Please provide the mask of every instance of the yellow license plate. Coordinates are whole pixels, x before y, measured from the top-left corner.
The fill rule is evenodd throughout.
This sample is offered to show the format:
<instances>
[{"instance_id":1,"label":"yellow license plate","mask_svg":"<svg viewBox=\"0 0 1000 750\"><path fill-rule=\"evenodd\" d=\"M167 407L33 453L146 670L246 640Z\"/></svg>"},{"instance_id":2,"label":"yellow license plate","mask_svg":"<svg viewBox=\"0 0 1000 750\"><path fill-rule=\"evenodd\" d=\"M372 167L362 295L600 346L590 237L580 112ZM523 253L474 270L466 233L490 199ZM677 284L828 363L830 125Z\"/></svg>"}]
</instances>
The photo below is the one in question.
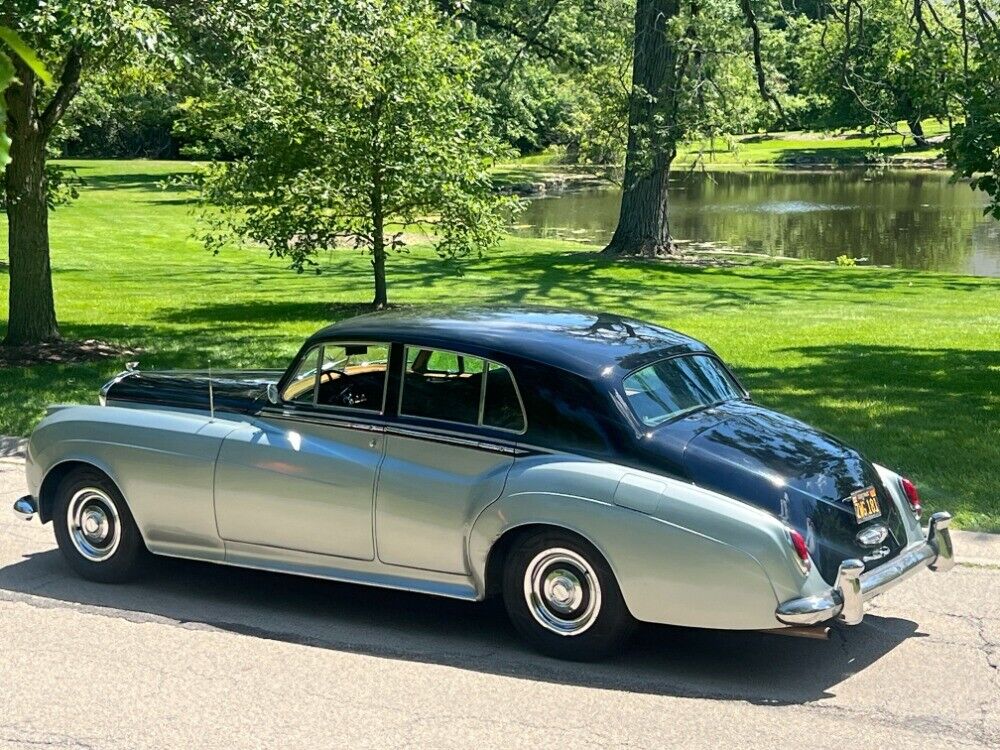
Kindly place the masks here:
<instances>
[{"instance_id":1,"label":"yellow license plate","mask_svg":"<svg viewBox=\"0 0 1000 750\"><path fill-rule=\"evenodd\" d=\"M878 498L874 487L869 487L862 490L856 491L849 496L852 503L857 523L861 523L867 520L881 516Z\"/></svg>"}]
</instances>

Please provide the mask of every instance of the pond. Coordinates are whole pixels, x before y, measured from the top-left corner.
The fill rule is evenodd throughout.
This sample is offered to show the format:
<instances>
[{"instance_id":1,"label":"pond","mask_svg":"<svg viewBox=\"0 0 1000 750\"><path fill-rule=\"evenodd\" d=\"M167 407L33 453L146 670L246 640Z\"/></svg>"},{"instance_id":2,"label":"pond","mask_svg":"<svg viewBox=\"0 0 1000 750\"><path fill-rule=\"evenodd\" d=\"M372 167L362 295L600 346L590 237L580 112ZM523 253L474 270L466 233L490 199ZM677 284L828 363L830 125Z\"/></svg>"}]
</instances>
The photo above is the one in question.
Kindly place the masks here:
<instances>
[{"instance_id":1,"label":"pond","mask_svg":"<svg viewBox=\"0 0 1000 750\"><path fill-rule=\"evenodd\" d=\"M671 179L671 225L674 238L776 256L830 260L842 255L860 259L859 263L1000 277L1000 222L983 215L986 198L963 183L951 183L947 171L885 170L875 172L862 169L818 172L767 171L678 173ZM531 200L513 233L532 237L555 237L590 242L606 242L616 228L621 193L617 188L557 194Z\"/></svg>"}]
</instances>

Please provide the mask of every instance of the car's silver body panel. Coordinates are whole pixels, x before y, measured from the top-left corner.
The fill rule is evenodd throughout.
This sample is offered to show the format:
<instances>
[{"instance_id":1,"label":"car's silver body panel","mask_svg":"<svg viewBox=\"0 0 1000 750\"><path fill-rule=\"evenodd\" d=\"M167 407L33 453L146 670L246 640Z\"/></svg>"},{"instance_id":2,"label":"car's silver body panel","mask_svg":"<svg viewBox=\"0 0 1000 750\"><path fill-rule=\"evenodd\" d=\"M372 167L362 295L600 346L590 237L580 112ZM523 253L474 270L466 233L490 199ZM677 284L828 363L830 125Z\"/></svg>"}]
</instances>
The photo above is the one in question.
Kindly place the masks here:
<instances>
[{"instance_id":1,"label":"car's silver body panel","mask_svg":"<svg viewBox=\"0 0 1000 750\"><path fill-rule=\"evenodd\" d=\"M78 406L55 410L36 428L28 447L27 471L30 494L44 502L43 480L65 462L84 462L102 470L120 487L150 551L159 554L398 588L473 600L486 596L489 553L506 533L525 526L542 524L567 529L589 540L607 558L633 616L648 622L728 629L766 629L784 626L774 615L784 601L821 594L831 588L814 567L805 574L794 557L783 522L766 511L695 485L608 462L519 445L516 439L482 442L441 429L407 429L349 416L299 420L274 408L253 416L150 408ZM907 543L923 540L919 524L907 511ZM887 481L895 503L905 509L907 504L893 481ZM896 476L880 468L887 480Z\"/></svg>"}]
</instances>

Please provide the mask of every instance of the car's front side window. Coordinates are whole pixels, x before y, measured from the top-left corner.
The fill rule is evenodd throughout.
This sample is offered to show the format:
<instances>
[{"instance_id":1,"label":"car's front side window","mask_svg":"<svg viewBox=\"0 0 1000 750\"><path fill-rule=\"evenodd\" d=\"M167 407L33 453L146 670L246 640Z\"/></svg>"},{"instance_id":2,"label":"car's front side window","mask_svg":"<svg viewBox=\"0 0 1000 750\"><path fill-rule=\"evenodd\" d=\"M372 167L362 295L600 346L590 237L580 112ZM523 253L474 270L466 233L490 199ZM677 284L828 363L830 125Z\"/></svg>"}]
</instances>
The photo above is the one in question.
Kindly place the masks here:
<instances>
[{"instance_id":1,"label":"car's front side window","mask_svg":"<svg viewBox=\"0 0 1000 750\"><path fill-rule=\"evenodd\" d=\"M647 426L655 426L685 413L717 403L743 398L744 394L727 370L713 356L704 354L693 354L664 359L635 371L624 378L623 383L627 400L638 418Z\"/></svg>"},{"instance_id":2,"label":"car's front side window","mask_svg":"<svg viewBox=\"0 0 1000 750\"><path fill-rule=\"evenodd\" d=\"M310 404L314 402L315 387L319 355L322 347L316 347L309 351L300 361L295 372L285 385L281 398L286 402L305 404Z\"/></svg>"},{"instance_id":3,"label":"car's front side window","mask_svg":"<svg viewBox=\"0 0 1000 750\"><path fill-rule=\"evenodd\" d=\"M506 366L477 357L450 352L419 347L407 346L405 350L404 370L400 400L400 415L482 426L515 432L523 432L525 425L524 411L511 372Z\"/></svg>"},{"instance_id":4,"label":"car's front side window","mask_svg":"<svg viewBox=\"0 0 1000 750\"><path fill-rule=\"evenodd\" d=\"M314 349L302 359L294 375L285 386L283 399L289 402L381 412L383 408L388 365L389 349L388 344L374 343L328 343Z\"/></svg>"}]
</instances>

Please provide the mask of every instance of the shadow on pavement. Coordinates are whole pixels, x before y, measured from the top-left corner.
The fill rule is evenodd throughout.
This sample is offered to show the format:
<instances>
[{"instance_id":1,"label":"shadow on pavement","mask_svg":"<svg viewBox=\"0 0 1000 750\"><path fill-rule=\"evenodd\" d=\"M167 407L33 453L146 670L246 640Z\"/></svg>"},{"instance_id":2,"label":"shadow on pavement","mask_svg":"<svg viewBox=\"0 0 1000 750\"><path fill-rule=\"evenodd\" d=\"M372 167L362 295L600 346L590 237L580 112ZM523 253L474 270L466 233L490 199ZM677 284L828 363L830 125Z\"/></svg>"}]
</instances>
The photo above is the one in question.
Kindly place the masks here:
<instances>
[{"instance_id":1,"label":"shadow on pavement","mask_svg":"<svg viewBox=\"0 0 1000 750\"><path fill-rule=\"evenodd\" d=\"M835 629L829 642L749 632L727 632L643 625L627 652L610 661L592 664L562 662L531 653L516 637L499 602L476 604L413 594L186 561L161 559L143 581L125 585L101 585L79 579L70 572L56 549L25 557L21 562L0 569L0 598L19 599L25 594L60 601L89 614L196 629L210 629L305 646L453 667L540 681L651 694L738 700L770 705L802 704L830 696L830 689L889 653L906 639L919 636L913 621L869 615L863 625L848 630Z\"/></svg>"}]
</instances>

